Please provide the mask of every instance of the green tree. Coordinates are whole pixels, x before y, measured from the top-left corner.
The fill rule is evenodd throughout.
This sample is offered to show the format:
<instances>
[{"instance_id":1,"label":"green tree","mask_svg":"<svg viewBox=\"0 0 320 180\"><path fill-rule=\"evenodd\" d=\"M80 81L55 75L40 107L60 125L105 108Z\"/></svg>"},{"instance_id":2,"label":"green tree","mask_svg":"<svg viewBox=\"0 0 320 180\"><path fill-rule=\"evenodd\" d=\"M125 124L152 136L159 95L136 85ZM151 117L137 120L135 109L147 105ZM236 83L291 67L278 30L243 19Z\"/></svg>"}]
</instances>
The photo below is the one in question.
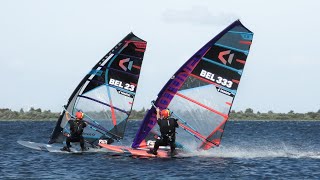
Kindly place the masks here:
<instances>
[{"instance_id":1,"label":"green tree","mask_svg":"<svg viewBox=\"0 0 320 180\"><path fill-rule=\"evenodd\" d=\"M248 108L245 110L245 114L253 114L254 113L253 110L254 109Z\"/></svg>"}]
</instances>

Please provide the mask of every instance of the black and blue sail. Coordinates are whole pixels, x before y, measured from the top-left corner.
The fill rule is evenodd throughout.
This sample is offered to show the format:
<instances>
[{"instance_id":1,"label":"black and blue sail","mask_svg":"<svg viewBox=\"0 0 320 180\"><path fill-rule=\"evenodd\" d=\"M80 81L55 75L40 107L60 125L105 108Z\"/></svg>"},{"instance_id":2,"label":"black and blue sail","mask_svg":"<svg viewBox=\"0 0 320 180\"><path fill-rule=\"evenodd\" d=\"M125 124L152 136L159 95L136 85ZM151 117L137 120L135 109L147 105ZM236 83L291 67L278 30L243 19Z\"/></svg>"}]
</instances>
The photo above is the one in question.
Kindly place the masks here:
<instances>
[{"instance_id":1,"label":"black and blue sail","mask_svg":"<svg viewBox=\"0 0 320 180\"><path fill-rule=\"evenodd\" d=\"M80 109L84 114L84 119L90 127L85 129L83 135L87 141L91 142L103 137L111 138L118 140L123 138L127 121L132 109L137 88L144 54L146 48L147 42L134 35L133 33L130 33L123 39L100 60L89 72L82 80L73 92L70 97L65 108L61 113L48 143L62 142L64 139L64 132L68 132L67 121L65 114L67 110L72 116Z\"/></svg>"},{"instance_id":2,"label":"black and blue sail","mask_svg":"<svg viewBox=\"0 0 320 180\"><path fill-rule=\"evenodd\" d=\"M212 39L199 50L177 70L158 94L154 104L161 109L169 108L173 117L177 118L180 126L177 130L176 140L185 147L191 149L195 146L202 149L208 149L220 144L225 125L228 119L230 110L237 91L249 51L253 36L252 32L244 26L238 19ZM132 145L133 148L141 147L145 144L150 132L153 133L156 122L156 115L155 108L152 107L147 113L136 135Z\"/></svg>"}]
</instances>

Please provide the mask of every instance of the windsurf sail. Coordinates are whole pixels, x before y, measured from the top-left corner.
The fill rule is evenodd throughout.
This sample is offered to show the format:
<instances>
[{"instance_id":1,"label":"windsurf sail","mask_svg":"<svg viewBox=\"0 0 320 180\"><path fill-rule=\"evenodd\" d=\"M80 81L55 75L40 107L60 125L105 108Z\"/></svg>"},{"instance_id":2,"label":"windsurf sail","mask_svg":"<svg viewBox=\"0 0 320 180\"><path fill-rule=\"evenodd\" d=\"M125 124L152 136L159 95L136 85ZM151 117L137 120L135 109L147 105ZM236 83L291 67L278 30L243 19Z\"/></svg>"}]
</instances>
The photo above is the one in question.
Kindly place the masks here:
<instances>
[{"instance_id":1,"label":"windsurf sail","mask_svg":"<svg viewBox=\"0 0 320 180\"><path fill-rule=\"evenodd\" d=\"M87 123L89 127L85 128L83 135L86 141L92 142L102 137L111 138L117 140L123 138L127 121L132 109L136 92L144 54L146 48L147 42L134 35L133 33L130 33L123 39L100 60L82 80L73 92L68 100L67 104L60 115L50 138L49 143L62 142L64 139L63 133L68 133L67 120L65 113L69 112L71 116L74 116L77 111L80 110L84 113L84 119Z\"/></svg>"},{"instance_id":2,"label":"windsurf sail","mask_svg":"<svg viewBox=\"0 0 320 180\"><path fill-rule=\"evenodd\" d=\"M224 130L240 81L252 41L254 34L237 20L230 25L196 52L169 80L159 93L157 98L154 104L161 109L169 108L173 117L178 119L180 127L177 136L177 141L187 148L192 148L196 147L204 150L220 145L221 140ZM155 107L152 107L147 113L136 135L132 145L133 148L143 147L146 143L146 138L151 136L149 134L156 124L156 114Z\"/></svg>"}]
</instances>

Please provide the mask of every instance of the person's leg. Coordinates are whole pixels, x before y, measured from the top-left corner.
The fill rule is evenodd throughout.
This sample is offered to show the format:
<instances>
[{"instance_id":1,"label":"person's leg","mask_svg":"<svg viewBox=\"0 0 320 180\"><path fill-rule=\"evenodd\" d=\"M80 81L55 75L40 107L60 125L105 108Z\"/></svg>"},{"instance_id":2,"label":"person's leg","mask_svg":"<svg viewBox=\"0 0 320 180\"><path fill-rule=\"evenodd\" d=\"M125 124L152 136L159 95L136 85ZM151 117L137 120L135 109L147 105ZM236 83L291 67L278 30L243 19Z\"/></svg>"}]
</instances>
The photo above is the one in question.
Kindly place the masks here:
<instances>
[{"instance_id":1,"label":"person's leg","mask_svg":"<svg viewBox=\"0 0 320 180\"><path fill-rule=\"evenodd\" d=\"M159 148L159 146L166 145L167 144L165 140L162 138L160 139L158 139L155 143L153 150L148 151L148 152L153 154L156 155L157 155L157 151Z\"/></svg>"},{"instance_id":2,"label":"person's leg","mask_svg":"<svg viewBox=\"0 0 320 180\"><path fill-rule=\"evenodd\" d=\"M172 141L170 142L171 156L177 155L176 154L175 147L176 149L175 143L176 142Z\"/></svg>"},{"instance_id":3,"label":"person's leg","mask_svg":"<svg viewBox=\"0 0 320 180\"><path fill-rule=\"evenodd\" d=\"M157 152L157 151L159 147L161 143L162 145L162 139L157 139L159 140L156 140L153 150L153 152Z\"/></svg>"},{"instance_id":4,"label":"person's leg","mask_svg":"<svg viewBox=\"0 0 320 180\"><path fill-rule=\"evenodd\" d=\"M171 143L170 141L170 146L171 152L174 152L176 147L175 144L176 143L172 141Z\"/></svg>"},{"instance_id":5,"label":"person's leg","mask_svg":"<svg viewBox=\"0 0 320 180\"><path fill-rule=\"evenodd\" d=\"M82 137L80 137L80 142L81 150L85 150L84 142L84 138Z\"/></svg>"},{"instance_id":6,"label":"person's leg","mask_svg":"<svg viewBox=\"0 0 320 180\"><path fill-rule=\"evenodd\" d=\"M72 147L71 146L70 141L71 143L71 137L67 137L66 140L67 149L68 148Z\"/></svg>"},{"instance_id":7,"label":"person's leg","mask_svg":"<svg viewBox=\"0 0 320 180\"><path fill-rule=\"evenodd\" d=\"M71 144L70 146L71 139L72 138L68 137L66 139L66 146L65 146L61 149L59 150L65 151L69 151L70 153L70 148Z\"/></svg>"}]
</instances>

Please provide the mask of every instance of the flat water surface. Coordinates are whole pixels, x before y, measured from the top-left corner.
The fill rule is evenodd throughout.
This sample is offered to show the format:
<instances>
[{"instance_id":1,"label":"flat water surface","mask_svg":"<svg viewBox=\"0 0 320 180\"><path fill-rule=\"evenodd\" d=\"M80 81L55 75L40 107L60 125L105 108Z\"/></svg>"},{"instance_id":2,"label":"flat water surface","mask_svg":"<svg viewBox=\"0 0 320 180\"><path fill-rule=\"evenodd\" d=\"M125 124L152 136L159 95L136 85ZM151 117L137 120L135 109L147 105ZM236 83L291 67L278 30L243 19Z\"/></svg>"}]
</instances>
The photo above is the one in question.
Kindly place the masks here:
<instances>
[{"instance_id":1,"label":"flat water surface","mask_svg":"<svg viewBox=\"0 0 320 180\"><path fill-rule=\"evenodd\" d=\"M113 156L103 153L67 154L61 153L52 153L30 149L20 145L15 141L24 140L45 143L47 142L54 126L55 121L44 121L40 122L34 121L1 121L0 126L0 175L1 179L125 179L247 179L320 179L320 122L296 121L232 121L227 123L221 147L208 151L195 153L191 157L167 159L142 159L118 156ZM125 142L131 142L141 121L130 121L127 127Z\"/></svg>"}]
</instances>

